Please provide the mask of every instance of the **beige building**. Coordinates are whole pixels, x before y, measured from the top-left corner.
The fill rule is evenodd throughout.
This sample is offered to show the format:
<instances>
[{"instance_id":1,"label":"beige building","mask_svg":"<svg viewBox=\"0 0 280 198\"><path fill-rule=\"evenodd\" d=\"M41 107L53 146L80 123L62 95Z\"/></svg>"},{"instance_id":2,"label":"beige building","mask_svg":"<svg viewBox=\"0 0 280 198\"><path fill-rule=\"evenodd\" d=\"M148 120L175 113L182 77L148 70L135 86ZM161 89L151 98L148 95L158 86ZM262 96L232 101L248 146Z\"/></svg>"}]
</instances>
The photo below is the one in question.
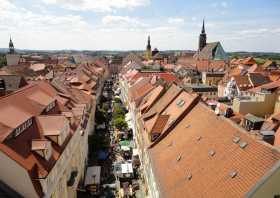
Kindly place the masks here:
<instances>
[{"instance_id":1,"label":"beige building","mask_svg":"<svg viewBox=\"0 0 280 198\"><path fill-rule=\"evenodd\" d=\"M14 65L18 65L18 64L20 60L20 55L18 54L7 54L6 57L8 67L9 66Z\"/></svg>"},{"instance_id":2,"label":"beige building","mask_svg":"<svg viewBox=\"0 0 280 198\"><path fill-rule=\"evenodd\" d=\"M222 80L225 75L225 73L223 72L202 72L202 80L203 84L209 85L213 85L217 86L220 81Z\"/></svg>"},{"instance_id":3,"label":"beige building","mask_svg":"<svg viewBox=\"0 0 280 198\"><path fill-rule=\"evenodd\" d=\"M280 81L276 81L276 82L269 83L258 87L253 89L248 92L247 96L239 97L235 98L233 101L233 108L234 112L240 113L244 115L248 113L250 113L257 116L263 117L267 117L271 115L271 114L278 113L280 112L280 95L278 91Z\"/></svg>"},{"instance_id":4,"label":"beige building","mask_svg":"<svg viewBox=\"0 0 280 198\"><path fill-rule=\"evenodd\" d=\"M48 84L44 82L34 84L25 86L18 91L4 97L0 98L0 155L1 167L0 180L12 189L24 197L55 197L59 198L66 197L76 197L76 191L79 183L83 178L87 161L88 147L88 134L90 127L87 121L92 118L91 103L91 97L81 92L74 95L72 97L61 94ZM75 100L82 96L85 100Z\"/></svg>"},{"instance_id":5,"label":"beige building","mask_svg":"<svg viewBox=\"0 0 280 198\"><path fill-rule=\"evenodd\" d=\"M231 197L276 197L280 195L280 189L277 187L280 180L279 167L280 154L279 150L259 140L253 138L244 130L230 121L216 114L206 106L198 101L199 97L189 94L179 87L174 84L166 87L158 85L142 98L140 105L135 105L135 101L129 97L130 90L123 94L128 96L127 105L130 112L134 114L134 129L144 181L144 185L147 191L147 196L155 198L164 197L214 197L218 198ZM264 93L262 100L270 101L274 97L265 97ZM274 108L268 110L274 111Z\"/></svg>"}]
</instances>

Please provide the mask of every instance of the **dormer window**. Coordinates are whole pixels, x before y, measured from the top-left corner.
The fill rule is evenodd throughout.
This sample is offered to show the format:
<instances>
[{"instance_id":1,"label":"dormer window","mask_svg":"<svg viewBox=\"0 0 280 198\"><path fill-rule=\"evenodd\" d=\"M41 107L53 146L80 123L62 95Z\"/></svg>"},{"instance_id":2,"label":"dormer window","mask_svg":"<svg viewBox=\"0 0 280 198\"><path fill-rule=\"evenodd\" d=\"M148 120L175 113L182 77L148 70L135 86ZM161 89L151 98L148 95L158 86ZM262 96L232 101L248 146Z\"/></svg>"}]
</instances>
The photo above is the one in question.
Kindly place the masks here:
<instances>
[{"instance_id":1,"label":"dormer window","mask_svg":"<svg viewBox=\"0 0 280 198\"><path fill-rule=\"evenodd\" d=\"M47 115L49 116L39 116L36 118L44 136L47 137L57 144L61 146L63 144L69 133L70 129L69 121L63 116L53 115L54 116Z\"/></svg>"},{"instance_id":2,"label":"dormer window","mask_svg":"<svg viewBox=\"0 0 280 198\"><path fill-rule=\"evenodd\" d=\"M28 120L16 128L14 132L14 137L17 137L19 135L28 128L32 125L32 118Z\"/></svg>"},{"instance_id":3,"label":"dormer window","mask_svg":"<svg viewBox=\"0 0 280 198\"><path fill-rule=\"evenodd\" d=\"M42 157L47 160L49 160L51 158L52 154L52 149L51 142L47 140L42 140L38 139L40 140L32 140L31 150L35 152Z\"/></svg>"},{"instance_id":4,"label":"dormer window","mask_svg":"<svg viewBox=\"0 0 280 198\"><path fill-rule=\"evenodd\" d=\"M55 106L55 101L52 102L47 106L45 111L48 112L54 108Z\"/></svg>"}]
</instances>

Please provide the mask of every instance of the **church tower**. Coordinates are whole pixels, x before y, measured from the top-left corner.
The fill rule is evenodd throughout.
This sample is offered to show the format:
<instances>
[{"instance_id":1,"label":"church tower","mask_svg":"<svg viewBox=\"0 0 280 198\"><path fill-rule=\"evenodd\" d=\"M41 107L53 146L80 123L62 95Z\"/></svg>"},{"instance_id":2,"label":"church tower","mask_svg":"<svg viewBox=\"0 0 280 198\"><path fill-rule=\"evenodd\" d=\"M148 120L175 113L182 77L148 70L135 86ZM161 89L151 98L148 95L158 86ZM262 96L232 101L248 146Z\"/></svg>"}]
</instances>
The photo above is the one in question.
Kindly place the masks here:
<instances>
[{"instance_id":1,"label":"church tower","mask_svg":"<svg viewBox=\"0 0 280 198\"><path fill-rule=\"evenodd\" d=\"M205 26L204 21L203 19L203 24L200 36L199 37L199 51L200 51L206 46L207 36L205 32Z\"/></svg>"},{"instance_id":2,"label":"church tower","mask_svg":"<svg viewBox=\"0 0 280 198\"><path fill-rule=\"evenodd\" d=\"M150 41L150 36L148 36L148 43L146 49L146 58L147 60L151 60L152 56L152 53Z\"/></svg>"},{"instance_id":3,"label":"church tower","mask_svg":"<svg viewBox=\"0 0 280 198\"><path fill-rule=\"evenodd\" d=\"M15 52L14 45L10 36L9 47L9 54L14 54Z\"/></svg>"}]
</instances>

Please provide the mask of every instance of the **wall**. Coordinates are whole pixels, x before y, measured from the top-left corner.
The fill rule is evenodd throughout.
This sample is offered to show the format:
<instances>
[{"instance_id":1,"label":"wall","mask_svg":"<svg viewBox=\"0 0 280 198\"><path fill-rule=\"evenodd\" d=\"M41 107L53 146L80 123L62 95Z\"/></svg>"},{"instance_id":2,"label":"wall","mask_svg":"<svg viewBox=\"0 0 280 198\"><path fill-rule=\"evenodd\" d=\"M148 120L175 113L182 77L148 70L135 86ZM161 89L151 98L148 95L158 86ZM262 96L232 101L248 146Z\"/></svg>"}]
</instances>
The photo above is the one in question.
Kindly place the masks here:
<instances>
[{"instance_id":1,"label":"wall","mask_svg":"<svg viewBox=\"0 0 280 198\"><path fill-rule=\"evenodd\" d=\"M225 89L225 85L221 84L222 85L218 85L218 97L224 97L225 93L224 95Z\"/></svg>"},{"instance_id":2,"label":"wall","mask_svg":"<svg viewBox=\"0 0 280 198\"><path fill-rule=\"evenodd\" d=\"M280 95L278 94L277 94L275 103L274 112L275 113L279 113L280 111Z\"/></svg>"},{"instance_id":3,"label":"wall","mask_svg":"<svg viewBox=\"0 0 280 198\"><path fill-rule=\"evenodd\" d=\"M275 195L280 195L280 190L279 186L280 180L280 168L278 167L274 173L269 177L267 179L264 183L259 186L261 187L256 188L252 193L245 197L256 198L274 198Z\"/></svg>"},{"instance_id":4,"label":"wall","mask_svg":"<svg viewBox=\"0 0 280 198\"><path fill-rule=\"evenodd\" d=\"M33 186L33 184L29 176L29 175L25 169L10 158L7 155L0 151L0 167L1 171L0 175L0 179L7 185L23 196L25 197L32 198L38 197L38 196Z\"/></svg>"},{"instance_id":5,"label":"wall","mask_svg":"<svg viewBox=\"0 0 280 198\"><path fill-rule=\"evenodd\" d=\"M8 66L13 65L18 65L20 59L20 55L16 54L7 54L6 56L7 64Z\"/></svg>"},{"instance_id":6,"label":"wall","mask_svg":"<svg viewBox=\"0 0 280 198\"><path fill-rule=\"evenodd\" d=\"M264 117L264 116L272 114L274 112L274 108L276 96L273 94L268 94L258 93L255 98L257 100L241 100L237 98L234 99L233 104L233 111L244 115L248 113L250 113L256 116Z\"/></svg>"}]
</instances>

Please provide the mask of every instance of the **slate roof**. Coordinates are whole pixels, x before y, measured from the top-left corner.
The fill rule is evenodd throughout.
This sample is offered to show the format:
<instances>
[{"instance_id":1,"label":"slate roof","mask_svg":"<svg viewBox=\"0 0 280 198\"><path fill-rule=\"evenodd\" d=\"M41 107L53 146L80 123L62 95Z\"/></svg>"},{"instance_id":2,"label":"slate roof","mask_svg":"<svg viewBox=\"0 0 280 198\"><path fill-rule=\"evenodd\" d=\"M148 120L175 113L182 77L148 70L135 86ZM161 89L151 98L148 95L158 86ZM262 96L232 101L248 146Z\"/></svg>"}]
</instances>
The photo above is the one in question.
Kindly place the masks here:
<instances>
[{"instance_id":1,"label":"slate roof","mask_svg":"<svg viewBox=\"0 0 280 198\"><path fill-rule=\"evenodd\" d=\"M205 47L199 52L198 52L194 55L196 59L197 58L200 59L209 60L213 59L215 54L216 49L219 43L220 42L213 42L211 43L207 43Z\"/></svg>"},{"instance_id":2,"label":"slate roof","mask_svg":"<svg viewBox=\"0 0 280 198\"><path fill-rule=\"evenodd\" d=\"M255 87L265 84L269 83L272 81L269 78L269 77L262 75L264 74L258 73L249 73L248 75L251 82L254 87Z\"/></svg>"}]
</instances>

